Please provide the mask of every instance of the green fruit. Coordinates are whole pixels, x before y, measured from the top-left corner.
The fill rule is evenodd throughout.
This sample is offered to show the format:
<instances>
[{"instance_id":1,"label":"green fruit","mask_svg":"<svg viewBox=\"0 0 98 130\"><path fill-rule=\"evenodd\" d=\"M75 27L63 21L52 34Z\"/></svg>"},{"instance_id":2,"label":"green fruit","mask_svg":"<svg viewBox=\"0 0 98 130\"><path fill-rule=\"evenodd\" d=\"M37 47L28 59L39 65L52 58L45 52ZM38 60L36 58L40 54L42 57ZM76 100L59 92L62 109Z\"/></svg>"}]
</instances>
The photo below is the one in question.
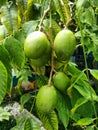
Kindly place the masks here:
<instances>
[{"instance_id":1,"label":"green fruit","mask_svg":"<svg viewBox=\"0 0 98 130\"><path fill-rule=\"evenodd\" d=\"M31 59L30 62L31 67L36 66L37 67L41 67L45 65L47 63L48 63L49 58L47 57L49 56L44 56L46 55L42 56L41 58L35 59Z\"/></svg>"},{"instance_id":2,"label":"green fruit","mask_svg":"<svg viewBox=\"0 0 98 130\"><path fill-rule=\"evenodd\" d=\"M53 110L56 106L57 102L57 98L58 98L56 90L54 87L55 86L50 86L46 85L44 86L43 86L40 88L36 98L36 105L38 110L42 113L48 113Z\"/></svg>"},{"instance_id":3,"label":"green fruit","mask_svg":"<svg viewBox=\"0 0 98 130\"><path fill-rule=\"evenodd\" d=\"M68 61L73 54L75 50L76 44L76 40L74 35L72 31L65 29L61 31L56 35L54 42L54 48L56 55L58 59L59 60L64 61Z\"/></svg>"},{"instance_id":4,"label":"green fruit","mask_svg":"<svg viewBox=\"0 0 98 130\"><path fill-rule=\"evenodd\" d=\"M62 92L66 92L65 91L70 85L70 80L68 76L63 72L58 72L54 74L53 77L53 83L56 88Z\"/></svg>"},{"instance_id":5,"label":"green fruit","mask_svg":"<svg viewBox=\"0 0 98 130\"><path fill-rule=\"evenodd\" d=\"M27 57L34 59L40 58L41 56L45 54L45 52L47 49L49 42L46 36L43 32L37 31L33 31L35 32L30 33L27 37L24 44L24 51Z\"/></svg>"},{"instance_id":6,"label":"green fruit","mask_svg":"<svg viewBox=\"0 0 98 130\"><path fill-rule=\"evenodd\" d=\"M39 58L35 59L30 59L30 64L33 68L33 66L39 67L43 66L48 63L49 59L50 61L51 53L51 48L50 43L49 43L45 52L44 55Z\"/></svg>"}]
</instances>

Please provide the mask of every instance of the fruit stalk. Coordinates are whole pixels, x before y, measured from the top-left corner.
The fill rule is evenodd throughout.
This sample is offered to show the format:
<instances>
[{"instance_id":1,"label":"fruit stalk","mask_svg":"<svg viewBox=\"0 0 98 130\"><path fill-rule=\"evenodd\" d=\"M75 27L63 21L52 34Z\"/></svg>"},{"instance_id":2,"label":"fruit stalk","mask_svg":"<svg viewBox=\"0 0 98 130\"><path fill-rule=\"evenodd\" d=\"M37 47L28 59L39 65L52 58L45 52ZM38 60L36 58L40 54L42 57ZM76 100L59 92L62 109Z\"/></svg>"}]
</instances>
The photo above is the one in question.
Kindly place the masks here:
<instances>
[{"instance_id":1,"label":"fruit stalk","mask_svg":"<svg viewBox=\"0 0 98 130\"><path fill-rule=\"evenodd\" d=\"M52 21L51 10L50 13L50 25L49 29L50 35L50 42L52 47L51 58L51 69L48 83L48 86L51 86L52 75L54 70L54 45L52 31Z\"/></svg>"},{"instance_id":2,"label":"fruit stalk","mask_svg":"<svg viewBox=\"0 0 98 130\"><path fill-rule=\"evenodd\" d=\"M39 30L40 32L42 28L42 24L44 19L46 15L50 10L50 3L48 7L46 10L45 10L43 15L40 21L39 26Z\"/></svg>"}]
</instances>

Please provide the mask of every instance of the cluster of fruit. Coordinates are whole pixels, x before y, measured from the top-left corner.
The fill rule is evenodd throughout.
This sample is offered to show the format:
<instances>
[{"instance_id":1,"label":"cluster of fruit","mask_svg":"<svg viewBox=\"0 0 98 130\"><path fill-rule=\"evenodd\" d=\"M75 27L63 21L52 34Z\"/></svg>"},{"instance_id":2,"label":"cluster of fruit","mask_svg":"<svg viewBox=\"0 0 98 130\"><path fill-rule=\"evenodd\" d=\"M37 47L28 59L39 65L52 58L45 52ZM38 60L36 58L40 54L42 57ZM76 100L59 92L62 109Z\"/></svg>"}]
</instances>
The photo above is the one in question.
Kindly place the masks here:
<instances>
[{"instance_id":1,"label":"cluster of fruit","mask_svg":"<svg viewBox=\"0 0 98 130\"><path fill-rule=\"evenodd\" d=\"M54 47L52 48L50 42L44 33L40 31L35 31L29 34L26 39L24 45L24 50L25 54L30 60L31 65L39 67L43 66L47 64L51 57L51 50L53 49L55 50L53 50L55 54L54 57L55 57L59 60L57 61L69 61L70 58L73 54L75 50L76 46L76 40L74 35L73 32L67 29L63 29L57 34L54 40ZM43 113L47 113L54 109L57 103L58 99L57 90L61 91L59 92L64 92L70 85L70 78L63 72L58 72L60 71L56 72L52 75L52 84L50 85L46 85L41 87L38 92L36 99L36 105L39 111Z\"/></svg>"}]
</instances>

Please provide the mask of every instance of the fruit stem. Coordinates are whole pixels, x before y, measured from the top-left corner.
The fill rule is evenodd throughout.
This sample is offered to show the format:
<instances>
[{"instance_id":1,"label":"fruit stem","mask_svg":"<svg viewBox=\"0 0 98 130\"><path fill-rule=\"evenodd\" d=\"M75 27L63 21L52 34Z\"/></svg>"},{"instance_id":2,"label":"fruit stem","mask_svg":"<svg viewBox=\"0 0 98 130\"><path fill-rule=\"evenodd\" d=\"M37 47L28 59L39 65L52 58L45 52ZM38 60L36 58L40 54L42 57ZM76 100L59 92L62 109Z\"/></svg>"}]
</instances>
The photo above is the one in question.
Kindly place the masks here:
<instances>
[{"instance_id":1,"label":"fruit stem","mask_svg":"<svg viewBox=\"0 0 98 130\"><path fill-rule=\"evenodd\" d=\"M48 83L48 86L51 86L52 75L54 70L54 44L52 32L52 18L51 9L50 12L50 23L49 30L50 36L50 40L52 48L51 57L51 69ZM50 4L51 2L51 0L50 0Z\"/></svg>"},{"instance_id":2,"label":"fruit stem","mask_svg":"<svg viewBox=\"0 0 98 130\"><path fill-rule=\"evenodd\" d=\"M50 10L50 4L46 10L45 10L43 15L38 26L39 27L39 31L43 30L42 29L42 24L45 17Z\"/></svg>"}]
</instances>

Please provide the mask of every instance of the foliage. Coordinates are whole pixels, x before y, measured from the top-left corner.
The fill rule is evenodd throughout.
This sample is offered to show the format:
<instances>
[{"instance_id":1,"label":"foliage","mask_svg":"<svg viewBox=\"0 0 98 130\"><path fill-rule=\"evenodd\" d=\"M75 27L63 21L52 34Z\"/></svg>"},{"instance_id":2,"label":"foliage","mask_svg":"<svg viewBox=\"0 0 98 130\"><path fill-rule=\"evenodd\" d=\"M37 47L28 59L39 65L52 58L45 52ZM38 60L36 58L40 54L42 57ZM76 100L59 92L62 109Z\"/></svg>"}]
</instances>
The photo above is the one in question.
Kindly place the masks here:
<instances>
[{"instance_id":1,"label":"foliage","mask_svg":"<svg viewBox=\"0 0 98 130\"><path fill-rule=\"evenodd\" d=\"M2 0L0 3L0 104L4 101L6 96L13 98L13 95L16 94L21 97L19 101L21 105L22 110L29 101L32 101L29 111L39 118L42 122L44 126L47 130L57 130L61 128L59 127L64 127L64 129L76 128L90 130L98 129L98 86L98 48L98 0L50 0ZM58 94L58 102L55 107L51 112L47 114L37 111L36 106L36 96L39 90L39 88L45 85L49 86L54 85L52 77L56 72L62 72L66 74L70 80L70 84L67 89L63 92L56 90ZM49 53L49 59L47 63L41 67L35 66L31 66L30 61L32 60L26 56L24 50L24 42L28 35L35 31L42 31L51 44L51 53ZM62 30L66 28L73 32L76 39L77 44L73 54L68 61L60 61L57 57L54 48L54 41L57 34ZM29 130L34 129L40 129L39 124L32 119L31 115L27 116L23 115L22 114L21 119L17 119L17 125L10 130L27 129ZM79 53L80 47L82 51L83 68L79 68L79 63L71 59L71 57L78 57L77 52ZM15 87L13 87L13 75L12 70L14 70L14 76L16 76L17 82ZM1 121L10 115L7 114L9 113L5 113L4 118L2 117ZM47 53L43 52L44 56Z\"/></svg>"},{"instance_id":2,"label":"foliage","mask_svg":"<svg viewBox=\"0 0 98 130\"><path fill-rule=\"evenodd\" d=\"M9 120L10 113L5 110L1 107L0 108L0 114L1 112L0 117L0 121L7 120Z\"/></svg>"},{"instance_id":3,"label":"foliage","mask_svg":"<svg viewBox=\"0 0 98 130\"><path fill-rule=\"evenodd\" d=\"M1 129L6 130L8 129L8 130L15 126L16 125L16 121L13 116L10 116L8 120L4 120L1 122L0 123L0 130L3 130ZM6 112L5 114L7 115Z\"/></svg>"},{"instance_id":4,"label":"foliage","mask_svg":"<svg viewBox=\"0 0 98 130\"><path fill-rule=\"evenodd\" d=\"M10 129L13 130L19 130L17 129L26 130L32 130L32 129L36 130L40 130L40 127L39 122L38 122L31 116L26 114L22 114L22 115L18 117L16 124L16 126Z\"/></svg>"}]
</instances>

